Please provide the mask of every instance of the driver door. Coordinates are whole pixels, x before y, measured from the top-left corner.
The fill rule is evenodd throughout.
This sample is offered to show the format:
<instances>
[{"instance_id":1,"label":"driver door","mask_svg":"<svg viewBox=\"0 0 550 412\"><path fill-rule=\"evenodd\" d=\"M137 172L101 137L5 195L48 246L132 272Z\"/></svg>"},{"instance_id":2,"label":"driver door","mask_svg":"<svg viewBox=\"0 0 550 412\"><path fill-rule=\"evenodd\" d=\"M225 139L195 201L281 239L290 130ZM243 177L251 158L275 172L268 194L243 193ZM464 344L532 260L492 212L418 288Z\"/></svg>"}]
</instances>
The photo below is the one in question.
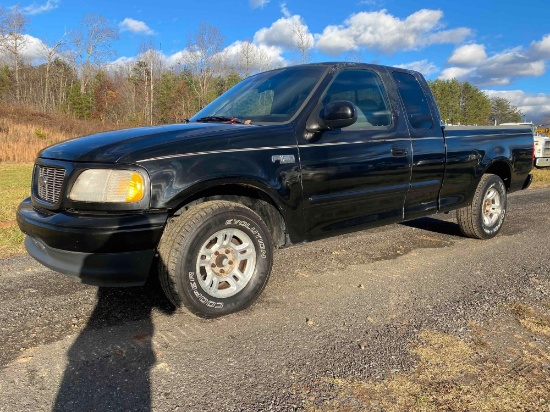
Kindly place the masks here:
<instances>
[{"instance_id":1,"label":"driver door","mask_svg":"<svg viewBox=\"0 0 550 412\"><path fill-rule=\"evenodd\" d=\"M345 128L325 131L314 141L299 143L306 224L309 239L347 231L352 228L373 226L382 222L402 220L406 193L409 188L411 169L411 142L406 124L394 113L399 111L399 100L391 101L386 91L386 87L395 87L386 72L381 73L366 68L345 68L338 72L323 94L319 103L311 116L319 116L324 106L331 101L349 100L357 107L358 119L356 123ZM390 95L397 95L395 90L390 90Z\"/></svg>"}]
</instances>

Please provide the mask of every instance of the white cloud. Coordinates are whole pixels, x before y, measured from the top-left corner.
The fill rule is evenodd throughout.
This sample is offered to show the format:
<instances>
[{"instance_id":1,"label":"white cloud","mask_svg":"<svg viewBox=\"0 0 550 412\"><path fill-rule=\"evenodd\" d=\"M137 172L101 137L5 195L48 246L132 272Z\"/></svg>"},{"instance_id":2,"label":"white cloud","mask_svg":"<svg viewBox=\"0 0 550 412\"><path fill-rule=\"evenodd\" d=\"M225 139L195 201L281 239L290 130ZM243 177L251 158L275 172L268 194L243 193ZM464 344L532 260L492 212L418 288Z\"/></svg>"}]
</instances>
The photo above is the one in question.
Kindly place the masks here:
<instances>
[{"instance_id":1,"label":"white cloud","mask_svg":"<svg viewBox=\"0 0 550 412\"><path fill-rule=\"evenodd\" d=\"M309 47L313 47L314 41L314 37L309 31L308 27L299 15L295 15L281 18L276 21L268 28L263 28L256 32L254 36L254 44L260 44L278 47L288 50L293 50L300 41L299 35L303 35L303 40ZM285 7L283 2L283 7Z\"/></svg>"},{"instance_id":2,"label":"white cloud","mask_svg":"<svg viewBox=\"0 0 550 412\"><path fill-rule=\"evenodd\" d=\"M280 5L281 12L285 18L290 18L291 16L291 14L286 5L286 2L282 2Z\"/></svg>"},{"instance_id":3,"label":"white cloud","mask_svg":"<svg viewBox=\"0 0 550 412\"><path fill-rule=\"evenodd\" d=\"M137 20L130 18L125 18L119 25L119 27L122 32L127 31L131 32L135 34L143 34L152 35L156 33L151 29L148 26L145 22Z\"/></svg>"},{"instance_id":4,"label":"white cloud","mask_svg":"<svg viewBox=\"0 0 550 412\"><path fill-rule=\"evenodd\" d=\"M439 68L433 63L428 61L426 58L422 60L413 62L399 65L395 66L402 68L416 71L422 73L425 77L435 73L439 72Z\"/></svg>"},{"instance_id":5,"label":"white cloud","mask_svg":"<svg viewBox=\"0 0 550 412\"><path fill-rule=\"evenodd\" d=\"M162 67L173 67L181 63L186 52L188 51L180 51L168 56L157 50L153 52L155 52L160 59L160 63ZM120 57L113 61L107 64L108 69L122 69L130 67L131 68L140 58L144 58L142 54L137 56L131 56L133 57L124 56Z\"/></svg>"},{"instance_id":6,"label":"white cloud","mask_svg":"<svg viewBox=\"0 0 550 412\"><path fill-rule=\"evenodd\" d=\"M110 68L116 68L125 67L129 65L133 65L136 61L136 57L129 57L123 56L116 59L116 60L109 63L106 65Z\"/></svg>"},{"instance_id":7,"label":"white cloud","mask_svg":"<svg viewBox=\"0 0 550 412\"><path fill-rule=\"evenodd\" d=\"M264 44L256 44L244 41L236 41L220 52L220 57L223 57L223 61L227 66L237 68L238 70L244 68L243 57L243 47L248 44L250 56L249 67L250 73L255 73L266 70L287 65L287 61L282 56L283 51L280 47L274 46L268 46ZM191 51L185 49L168 56L163 55L163 61L167 67L174 67L185 63L190 58Z\"/></svg>"},{"instance_id":8,"label":"white cloud","mask_svg":"<svg viewBox=\"0 0 550 412\"><path fill-rule=\"evenodd\" d=\"M44 61L44 56L49 47L41 40L28 34L24 34L22 40L19 45L19 50L21 58L25 61L32 64L38 64ZM0 52L0 57L4 60L11 60L11 55L7 51L2 54ZM13 40L7 39L8 45Z\"/></svg>"},{"instance_id":9,"label":"white cloud","mask_svg":"<svg viewBox=\"0 0 550 412\"><path fill-rule=\"evenodd\" d=\"M33 2L31 5L24 7L21 9L24 14L33 15L39 14L41 13L50 11L58 7L59 7L60 0L48 0L47 2L41 5L37 4Z\"/></svg>"},{"instance_id":10,"label":"white cloud","mask_svg":"<svg viewBox=\"0 0 550 412\"><path fill-rule=\"evenodd\" d=\"M449 80L455 78L457 79L465 77L469 74L473 72L475 69L468 68L452 67L451 68L447 68L442 71L440 77L439 75L439 79L444 80Z\"/></svg>"},{"instance_id":11,"label":"white cloud","mask_svg":"<svg viewBox=\"0 0 550 412\"><path fill-rule=\"evenodd\" d=\"M168 66L169 67L173 67L179 65L180 63L181 65L184 60L185 55L188 53L185 49L184 51L179 51L173 54L166 57L166 62Z\"/></svg>"},{"instance_id":12,"label":"white cloud","mask_svg":"<svg viewBox=\"0 0 550 412\"><path fill-rule=\"evenodd\" d=\"M270 0L249 0L249 4L251 8L255 8L262 7L262 8L269 3Z\"/></svg>"},{"instance_id":13,"label":"white cloud","mask_svg":"<svg viewBox=\"0 0 550 412\"><path fill-rule=\"evenodd\" d=\"M454 50L453 54L449 58L447 61L447 65L455 65L465 67L469 67L474 66L484 61L487 57L485 50L485 46L478 44L469 44L461 46Z\"/></svg>"},{"instance_id":14,"label":"white cloud","mask_svg":"<svg viewBox=\"0 0 550 412\"><path fill-rule=\"evenodd\" d=\"M530 48L531 53L542 58L546 59L550 59L550 34L546 34L542 39L541 41L536 42L536 41L531 43Z\"/></svg>"},{"instance_id":15,"label":"white cloud","mask_svg":"<svg viewBox=\"0 0 550 412\"><path fill-rule=\"evenodd\" d=\"M498 97L505 98L522 111L525 116L526 121L533 121L534 124L540 123L545 116L550 114L550 94L538 93L527 93L521 90L500 91L492 90L482 90L490 97Z\"/></svg>"},{"instance_id":16,"label":"white cloud","mask_svg":"<svg viewBox=\"0 0 550 412\"><path fill-rule=\"evenodd\" d=\"M250 57L249 66L250 73L254 73L270 69L276 67L280 67L287 64L286 60L282 57L283 50L277 46L270 46L263 44L256 44L248 42L236 41L226 48L224 51L227 63L233 66L244 70L243 55L244 50L247 46Z\"/></svg>"},{"instance_id":17,"label":"white cloud","mask_svg":"<svg viewBox=\"0 0 550 412\"><path fill-rule=\"evenodd\" d=\"M440 79L456 78L461 81L468 81L483 86L508 85L517 78L526 77L537 77L543 75L546 71L546 60L550 59L550 34L546 34L540 41L533 41L527 49L520 46L497 53L489 57L485 53L484 45L469 45L460 47L453 52L447 63L453 65L442 72Z\"/></svg>"},{"instance_id":18,"label":"white cloud","mask_svg":"<svg viewBox=\"0 0 550 412\"><path fill-rule=\"evenodd\" d=\"M25 43L22 49L22 53L23 57L30 61L41 60L44 54L44 50L48 49L47 45L41 40L35 37L26 34L24 35Z\"/></svg>"},{"instance_id":19,"label":"white cloud","mask_svg":"<svg viewBox=\"0 0 550 412\"><path fill-rule=\"evenodd\" d=\"M443 30L444 26L442 22L443 12L439 10L422 9L402 20L390 14L385 10L370 12L362 12L352 15L344 21L343 25L333 26L327 26L322 33L316 35L317 48L327 54L336 55L350 50L365 49L373 50L385 54L391 54L398 51L417 50L434 44L453 43L459 43L471 34L471 30L465 27L449 30Z\"/></svg>"}]
</instances>

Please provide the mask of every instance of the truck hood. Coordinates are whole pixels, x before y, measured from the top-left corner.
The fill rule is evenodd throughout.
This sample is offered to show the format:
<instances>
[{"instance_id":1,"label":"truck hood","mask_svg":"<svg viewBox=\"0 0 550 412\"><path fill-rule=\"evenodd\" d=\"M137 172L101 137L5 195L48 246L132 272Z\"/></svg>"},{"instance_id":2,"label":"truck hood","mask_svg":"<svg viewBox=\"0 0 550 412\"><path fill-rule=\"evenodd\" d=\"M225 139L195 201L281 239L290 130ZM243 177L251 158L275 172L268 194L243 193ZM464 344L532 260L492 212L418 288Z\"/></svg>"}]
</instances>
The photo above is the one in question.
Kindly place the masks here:
<instances>
[{"instance_id":1,"label":"truck hood","mask_svg":"<svg viewBox=\"0 0 550 412\"><path fill-rule=\"evenodd\" d=\"M131 163L150 158L163 156L168 154L173 155L209 150L213 147L217 149L229 147L230 139L234 141L247 136L259 126L217 123L192 123L127 129L107 132L77 138L50 146L39 152L38 157L59 160L81 162L122 163Z\"/></svg>"}]
</instances>

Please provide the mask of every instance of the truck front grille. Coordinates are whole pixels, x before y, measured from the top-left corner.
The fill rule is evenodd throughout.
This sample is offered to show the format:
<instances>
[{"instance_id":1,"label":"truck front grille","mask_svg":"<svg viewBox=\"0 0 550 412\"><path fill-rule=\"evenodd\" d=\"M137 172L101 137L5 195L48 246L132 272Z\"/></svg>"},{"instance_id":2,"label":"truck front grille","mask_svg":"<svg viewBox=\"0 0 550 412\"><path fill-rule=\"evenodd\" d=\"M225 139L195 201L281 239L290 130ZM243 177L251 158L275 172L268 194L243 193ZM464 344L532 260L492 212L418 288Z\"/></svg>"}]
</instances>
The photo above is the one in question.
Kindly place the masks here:
<instances>
[{"instance_id":1,"label":"truck front grille","mask_svg":"<svg viewBox=\"0 0 550 412\"><path fill-rule=\"evenodd\" d=\"M43 165L36 165L37 169L35 173L35 178L36 192L41 200L53 204L57 203L59 199L64 180L65 172L64 168L41 166Z\"/></svg>"}]
</instances>

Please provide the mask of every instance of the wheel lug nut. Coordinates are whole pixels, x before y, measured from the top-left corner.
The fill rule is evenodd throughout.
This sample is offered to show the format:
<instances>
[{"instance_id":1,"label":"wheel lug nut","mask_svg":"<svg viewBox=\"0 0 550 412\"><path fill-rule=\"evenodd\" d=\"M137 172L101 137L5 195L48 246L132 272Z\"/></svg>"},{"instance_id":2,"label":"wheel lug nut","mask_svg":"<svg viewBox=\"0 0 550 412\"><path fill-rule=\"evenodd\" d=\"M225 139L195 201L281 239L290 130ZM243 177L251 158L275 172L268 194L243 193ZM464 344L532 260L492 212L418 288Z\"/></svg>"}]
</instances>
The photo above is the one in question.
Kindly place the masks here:
<instances>
[{"instance_id":1,"label":"wheel lug nut","mask_svg":"<svg viewBox=\"0 0 550 412\"><path fill-rule=\"evenodd\" d=\"M212 265L211 263L211 267L214 268L217 266L213 263Z\"/></svg>"},{"instance_id":2,"label":"wheel lug nut","mask_svg":"<svg viewBox=\"0 0 550 412\"><path fill-rule=\"evenodd\" d=\"M231 265L233 264L233 261L229 261L228 264Z\"/></svg>"},{"instance_id":3,"label":"wheel lug nut","mask_svg":"<svg viewBox=\"0 0 550 412\"><path fill-rule=\"evenodd\" d=\"M217 257L219 254L219 252L217 251L214 253Z\"/></svg>"},{"instance_id":4,"label":"wheel lug nut","mask_svg":"<svg viewBox=\"0 0 550 412\"><path fill-rule=\"evenodd\" d=\"M225 272L224 269L220 269L220 273L224 273Z\"/></svg>"},{"instance_id":5,"label":"wheel lug nut","mask_svg":"<svg viewBox=\"0 0 550 412\"><path fill-rule=\"evenodd\" d=\"M229 248L228 250L227 248L225 251L226 254L229 254L230 252Z\"/></svg>"}]
</instances>

